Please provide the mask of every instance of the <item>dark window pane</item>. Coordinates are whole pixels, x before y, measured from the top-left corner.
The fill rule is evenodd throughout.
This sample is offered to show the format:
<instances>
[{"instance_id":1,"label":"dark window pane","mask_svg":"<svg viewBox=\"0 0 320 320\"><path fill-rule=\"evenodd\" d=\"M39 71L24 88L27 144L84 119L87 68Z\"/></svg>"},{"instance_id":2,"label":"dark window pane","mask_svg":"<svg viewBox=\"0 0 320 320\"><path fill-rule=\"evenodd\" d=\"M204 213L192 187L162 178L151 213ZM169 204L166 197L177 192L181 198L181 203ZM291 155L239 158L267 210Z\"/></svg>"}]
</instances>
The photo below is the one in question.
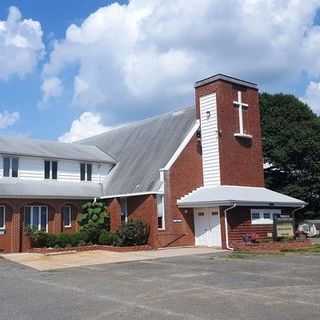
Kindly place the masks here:
<instances>
[{"instance_id":1,"label":"dark window pane","mask_svg":"<svg viewBox=\"0 0 320 320\"><path fill-rule=\"evenodd\" d=\"M57 161L52 161L52 179L57 179L58 163Z\"/></svg>"},{"instance_id":2,"label":"dark window pane","mask_svg":"<svg viewBox=\"0 0 320 320\"><path fill-rule=\"evenodd\" d=\"M38 207L32 207L32 227L36 229L37 231L39 228L39 218L40 208Z\"/></svg>"},{"instance_id":3,"label":"dark window pane","mask_svg":"<svg viewBox=\"0 0 320 320\"><path fill-rule=\"evenodd\" d=\"M163 227L163 217L161 216L160 218L158 215L158 229L162 229Z\"/></svg>"},{"instance_id":4,"label":"dark window pane","mask_svg":"<svg viewBox=\"0 0 320 320\"><path fill-rule=\"evenodd\" d=\"M63 207L63 218L65 228L67 226L71 226L71 207Z\"/></svg>"},{"instance_id":5,"label":"dark window pane","mask_svg":"<svg viewBox=\"0 0 320 320\"><path fill-rule=\"evenodd\" d=\"M83 163L81 163L80 166L80 180L83 181L85 180L85 173L86 165Z\"/></svg>"},{"instance_id":6,"label":"dark window pane","mask_svg":"<svg viewBox=\"0 0 320 320\"><path fill-rule=\"evenodd\" d=\"M18 171L19 163L19 159L17 158L12 158L12 177L18 177Z\"/></svg>"},{"instance_id":7,"label":"dark window pane","mask_svg":"<svg viewBox=\"0 0 320 320\"><path fill-rule=\"evenodd\" d=\"M45 179L50 179L50 161L44 161L44 171Z\"/></svg>"},{"instance_id":8,"label":"dark window pane","mask_svg":"<svg viewBox=\"0 0 320 320\"><path fill-rule=\"evenodd\" d=\"M5 177L9 177L10 175L10 158L6 157L4 158L3 159L3 176Z\"/></svg>"},{"instance_id":9,"label":"dark window pane","mask_svg":"<svg viewBox=\"0 0 320 320\"><path fill-rule=\"evenodd\" d=\"M43 206L42 208L41 206L41 219L40 221L41 225L41 229L42 231L46 231L47 229L47 207Z\"/></svg>"},{"instance_id":10,"label":"dark window pane","mask_svg":"<svg viewBox=\"0 0 320 320\"><path fill-rule=\"evenodd\" d=\"M5 209L4 207L0 207L0 229L3 229L5 226Z\"/></svg>"},{"instance_id":11,"label":"dark window pane","mask_svg":"<svg viewBox=\"0 0 320 320\"><path fill-rule=\"evenodd\" d=\"M91 181L92 179L92 164L87 164L87 181Z\"/></svg>"},{"instance_id":12,"label":"dark window pane","mask_svg":"<svg viewBox=\"0 0 320 320\"><path fill-rule=\"evenodd\" d=\"M31 208L29 207L25 207L24 210L24 223L26 227L29 227L31 224Z\"/></svg>"}]
</instances>

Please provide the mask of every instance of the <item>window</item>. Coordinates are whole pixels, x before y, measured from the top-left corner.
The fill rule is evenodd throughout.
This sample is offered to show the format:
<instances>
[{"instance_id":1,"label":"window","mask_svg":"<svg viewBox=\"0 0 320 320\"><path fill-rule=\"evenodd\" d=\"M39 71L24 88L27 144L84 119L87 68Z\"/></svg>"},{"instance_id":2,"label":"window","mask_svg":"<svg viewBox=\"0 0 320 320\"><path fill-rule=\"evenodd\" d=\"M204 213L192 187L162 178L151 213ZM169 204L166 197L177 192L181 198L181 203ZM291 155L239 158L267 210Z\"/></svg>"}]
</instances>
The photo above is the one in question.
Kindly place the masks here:
<instances>
[{"instance_id":1,"label":"window","mask_svg":"<svg viewBox=\"0 0 320 320\"><path fill-rule=\"evenodd\" d=\"M280 216L281 212L281 210L279 209L252 209L251 212L251 223L254 224L273 224L274 218Z\"/></svg>"},{"instance_id":2,"label":"window","mask_svg":"<svg viewBox=\"0 0 320 320\"><path fill-rule=\"evenodd\" d=\"M157 209L158 225L158 229L160 230L164 230L165 228L165 221L164 212L165 210L164 205L164 196L162 195L157 195Z\"/></svg>"},{"instance_id":3,"label":"window","mask_svg":"<svg viewBox=\"0 0 320 320\"><path fill-rule=\"evenodd\" d=\"M48 207L46 206L26 206L24 209L24 219L25 227L30 227L33 229L40 231L48 231Z\"/></svg>"},{"instance_id":4,"label":"window","mask_svg":"<svg viewBox=\"0 0 320 320\"><path fill-rule=\"evenodd\" d=\"M0 230L4 230L5 228L5 208L4 206L0 206Z\"/></svg>"},{"instance_id":5,"label":"window","mask_svg":"<svg viewBox=\"0 0 320 320\"><path fill-rule=\"evenodd\" d=\"M80 166L80 180L83 181L92 181L92 164L81 163Z\"/></svg>"},{"instance_id":6,"label":"window","mask_svg":"<svg viewBox=\"0 0 320 320\"><path fill-rule=\"evenodd\" d=\"M71 206L66 206L62 208L63 222L64 227L67 228L72 226L72 210Z\"/></svg>"},{"instance_id":7,"label":"window","mask_svg":"<svg viewBox=\"0 0 320 320\"><path fill-rule=\"evenodd\" d=\"M92 179L92 164L87 164L87 181L91 181Z\"/></svg>"},{"instance_id":8,"label":"window","mask_svg":"<svg viewBox=\"0 0 320 320\"><path fill-rule=\"evenodd\" d=\"M125 198L120 198L120 204L121 210L120 215L122 225L123 223L127 223L128 219L128 213L127 202L127 198L123 197Z\"/></svg>"},{"instance_id":9,"label":"window","mask_svg":"<svg viewBox=\"0 0 320 320\"><path fill-rule=\"evenodd\" d=\"M44 175L45 179L57 179L58 169L58 163L57 161L53 161L45 160L44 163Z\"/></svg>"},{"instance_id":10,"label":"window","mask_svg":"<svg viewBox=\"0 0 320 320\"><path fill-rule=\"evenodd\" d=\"M4 157L3 160L3 176L6 177L18 177L18 171L19 163L19 159L15 157Z\"/></svg>"}]
</instances>

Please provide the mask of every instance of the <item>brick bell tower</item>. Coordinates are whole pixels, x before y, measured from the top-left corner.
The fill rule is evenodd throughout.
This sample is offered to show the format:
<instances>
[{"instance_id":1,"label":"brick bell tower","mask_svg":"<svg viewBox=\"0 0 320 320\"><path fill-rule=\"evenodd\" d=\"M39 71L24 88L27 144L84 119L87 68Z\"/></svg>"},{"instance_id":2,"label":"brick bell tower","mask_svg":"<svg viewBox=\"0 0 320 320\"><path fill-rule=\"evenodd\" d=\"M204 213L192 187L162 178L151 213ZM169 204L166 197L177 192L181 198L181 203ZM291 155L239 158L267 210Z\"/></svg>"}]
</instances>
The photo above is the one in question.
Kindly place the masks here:
<instances>
[{"instance_id":1,"label":"brick bell tower","mask_svg":"<svg viewBox=\"0 0 320 320\"><path fill-rule=\"evenodd\" d=\"M263 163L258 88L256 84L231 77L222 74L218 74L209 78L195 82L195 94L197 117L200 121L201 127L201 136L204 186L230 185L264 187L264 182Z\"/></svg>"}]
</instances>

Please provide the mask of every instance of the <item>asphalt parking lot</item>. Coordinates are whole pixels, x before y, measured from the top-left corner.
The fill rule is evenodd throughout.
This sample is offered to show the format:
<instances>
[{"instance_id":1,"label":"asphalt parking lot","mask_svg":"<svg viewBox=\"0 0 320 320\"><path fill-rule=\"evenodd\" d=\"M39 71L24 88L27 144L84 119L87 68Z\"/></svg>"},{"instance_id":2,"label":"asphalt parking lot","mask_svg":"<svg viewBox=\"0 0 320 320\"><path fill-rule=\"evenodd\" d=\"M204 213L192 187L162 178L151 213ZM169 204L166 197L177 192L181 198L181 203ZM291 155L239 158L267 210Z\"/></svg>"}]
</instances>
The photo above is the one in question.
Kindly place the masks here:
<instances>
[{"instance_id":1,"label":"asphalt parking lot","mask_svg":"<svg viewBox=\"0 0 320 320\"><path fill-rule=\"evenodd\" d=\"M277 319L320 319L320 256L304 256L300 255L251 257L243 259L230 259L223 253L209 254L112 264L63 269L57 271L41 272L1 259L0 264L0 320L75 319L97 320L102 319L182 319L196 320L205 319L215 320L234 319Z\"/></svg>"}]
</instances>

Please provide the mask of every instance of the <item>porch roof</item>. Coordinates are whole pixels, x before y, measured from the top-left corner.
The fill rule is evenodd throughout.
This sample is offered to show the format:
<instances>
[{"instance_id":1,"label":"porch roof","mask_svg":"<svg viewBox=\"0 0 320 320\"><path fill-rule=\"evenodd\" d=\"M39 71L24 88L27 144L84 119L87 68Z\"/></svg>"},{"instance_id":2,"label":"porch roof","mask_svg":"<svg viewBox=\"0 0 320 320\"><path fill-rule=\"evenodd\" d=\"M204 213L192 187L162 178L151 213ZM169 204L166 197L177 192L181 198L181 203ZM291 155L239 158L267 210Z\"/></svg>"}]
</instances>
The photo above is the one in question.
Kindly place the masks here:
<instances>
[{"instance_id":1,"label":"porch roof","mask_svg":"<svg viewBox=\"0 0 320 320\"><path fill-rule=\"evenodd\" d=\"M13 178L5 178L0 180L0 198L34 198L75 199L90 199L102 196L102 184L95 183L79 182L51 181L36 181L24 180Z\"/></svg>"},{"instance_id":2,"label":"porch roof","mask_svg":"<svg viewBox=\"0 0 320 320\"><path fill-rule=\"evenodd\" d=\"M268 206L291 207L302 207L306 205L304 201L261 187L231 186L223 185L225 186L205 187L201 187L177 200L178 207L185 208L207 207L216 206L227 206L237 204L235 205L248 206Z\"/></svg>"}]
</instances>

